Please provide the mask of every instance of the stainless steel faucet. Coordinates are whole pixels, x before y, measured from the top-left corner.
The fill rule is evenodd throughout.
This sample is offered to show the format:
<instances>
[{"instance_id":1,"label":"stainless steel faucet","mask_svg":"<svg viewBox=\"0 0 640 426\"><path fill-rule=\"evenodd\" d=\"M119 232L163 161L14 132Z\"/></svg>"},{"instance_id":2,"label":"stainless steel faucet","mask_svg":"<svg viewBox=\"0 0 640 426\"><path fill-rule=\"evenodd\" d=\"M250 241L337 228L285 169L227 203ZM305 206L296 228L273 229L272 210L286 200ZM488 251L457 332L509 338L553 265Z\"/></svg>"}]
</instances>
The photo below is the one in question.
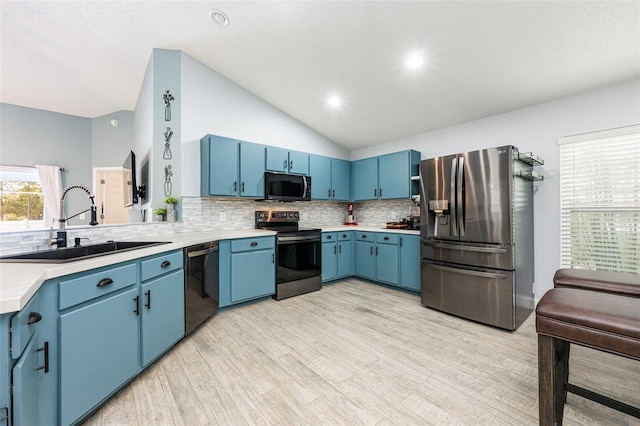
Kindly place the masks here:
<instances>
[{"instance_id":1,"label":"stainless steel faucet","mask_svg":"<svg viewBox=\"0 0 640 426\"><path fill-rule=\"evenodd\" d=\"M60 200L59 229L56 234L56 239L52 238L52 229L51 227L49 238L45 240L45 244L50 245L57 245L58 248L62 248L67 246L66 222L70 219L75 217L90 210L91 212L91 219L89 225L93 226L98 225L97 216L97 209L94 200L94 196L90 190L81 185L71 185L63 193ZM90 208L76 214L65 219L64 202L66 195L70 190L74 188L81 189L86 192L91 202Z\"/></svg>"}]
</instances>

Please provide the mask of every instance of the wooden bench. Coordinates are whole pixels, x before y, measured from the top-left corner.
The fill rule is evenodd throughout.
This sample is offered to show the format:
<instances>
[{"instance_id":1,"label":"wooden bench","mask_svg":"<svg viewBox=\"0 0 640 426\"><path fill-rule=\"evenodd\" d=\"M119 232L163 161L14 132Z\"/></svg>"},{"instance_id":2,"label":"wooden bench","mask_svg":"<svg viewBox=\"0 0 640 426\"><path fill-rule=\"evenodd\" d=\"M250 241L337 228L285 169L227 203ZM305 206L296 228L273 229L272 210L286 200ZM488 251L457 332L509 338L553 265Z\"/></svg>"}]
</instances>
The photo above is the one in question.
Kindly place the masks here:
<instances>
[{"instance_id":1,"label":"wooden bench","mask_svg":"<svg viewBox=\"0 0 640 426\"><path fill-rule=\"evenodd\" d=\"M573 393L602 404L640 419L640 409L589 390L570 384L568 378L570 344L577 344L640 361L640 299L623 295L575 288L554 288L546 293L539 302L536 309L536 330L538 334L539 400L539 421L541 425L561 425L567 392Z\"/></svg>"}]
</instances>

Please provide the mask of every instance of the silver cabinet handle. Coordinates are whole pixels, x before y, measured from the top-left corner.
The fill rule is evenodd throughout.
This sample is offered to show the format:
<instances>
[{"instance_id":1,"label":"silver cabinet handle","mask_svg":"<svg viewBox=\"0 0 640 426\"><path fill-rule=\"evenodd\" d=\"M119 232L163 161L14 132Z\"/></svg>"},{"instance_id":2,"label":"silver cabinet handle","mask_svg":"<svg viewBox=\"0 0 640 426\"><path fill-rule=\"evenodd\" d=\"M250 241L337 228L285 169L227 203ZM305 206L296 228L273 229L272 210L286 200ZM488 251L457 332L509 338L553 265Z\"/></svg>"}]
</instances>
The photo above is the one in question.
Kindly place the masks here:
<instances>
[{"instance_id":1,"label":"silver cabinet handle","mask_svg":"<svg viewBox=\"0 0 640 426\"><path fill-rule=\"evenodd\" d=\"M455 268L441 265L429 264L428 266L434 269L442 270L444 271L451 272L480 277L489 278L505 279L509 276L507 274L503 274L486 272L472 270Z\"/></svg>"},{"instance_id":2,"label":"silver cabinet handle","mask_svg":"<svg viewBox=\"0 0 640 426\"><path fill-rule=\"evenodd\" d=\"M456 173L458 162L458 158L456 157L452 159L451 172L450 191L451 203L450 201L451 207L450 212L451 218L451 222L452 236L457 237L458 235L457 220L456 195L457 191L456 182Z\"/></svg>"},{"instance_id":3,"label":"silver cabinet handle","mask_svg":"<svg viewBox=\"0 0 640 426\"><path fill-rule=\"evenodd\" d=\"M436 248L456 250L462 250L466 251L484 253L499 254L503 254L507 253L507 249L505 248L481 247L469 246L464 246L442 243L430 243L426 242L423 244Z\"/></svg>"},{"instance_id":4,"label":"silver cabinet handle","mask_svg":"<svg viewBox=\"0 0 640 426\"><path fill-rule=\"evenodd\" d=\"M465 236L465 228L464 205L465 201L463 198L463 191L462 193L464 174L464 157L460 157L459 162L458 170L457 187L457 201L456 205L460 238Z\"/></svg>"}]
</instances>

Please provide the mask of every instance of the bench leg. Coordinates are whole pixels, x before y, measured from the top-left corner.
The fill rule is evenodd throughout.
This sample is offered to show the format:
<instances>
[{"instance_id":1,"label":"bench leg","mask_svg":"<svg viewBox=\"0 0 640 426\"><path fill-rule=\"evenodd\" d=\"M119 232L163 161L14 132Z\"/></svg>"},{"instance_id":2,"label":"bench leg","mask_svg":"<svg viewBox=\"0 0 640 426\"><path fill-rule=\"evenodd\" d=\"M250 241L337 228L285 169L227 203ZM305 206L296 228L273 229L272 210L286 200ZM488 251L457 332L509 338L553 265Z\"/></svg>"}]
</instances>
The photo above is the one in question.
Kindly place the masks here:
<instances>
[{"instance_id":1,"label":"bench leg","mask_svg":"<svg viewBox=\"0 0 640 426\"><path fill-rule=\"evenodd\" d=\"M539 410L539 424L542 426L562 425L563 411L566 398L566 387L565 385L568 373L569 351L569 342L538 334L538 341Z\"/></svg>"}]
</instances>

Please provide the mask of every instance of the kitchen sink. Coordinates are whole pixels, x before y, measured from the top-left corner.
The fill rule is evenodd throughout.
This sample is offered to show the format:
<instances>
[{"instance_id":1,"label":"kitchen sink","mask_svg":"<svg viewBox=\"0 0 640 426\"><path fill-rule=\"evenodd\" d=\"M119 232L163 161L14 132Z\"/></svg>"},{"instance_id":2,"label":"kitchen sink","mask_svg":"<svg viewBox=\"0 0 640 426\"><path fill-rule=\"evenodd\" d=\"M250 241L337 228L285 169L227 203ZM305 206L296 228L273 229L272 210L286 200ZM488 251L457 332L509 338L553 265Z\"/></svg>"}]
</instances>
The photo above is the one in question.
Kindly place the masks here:
<instances>
[{"instance_id":1,"label":"kitchen sink","mask_svg":"<svg viewBox=\"0 0 640 426\"><path fill-rule=\"evenodd\" d=\"M96 257L158 245L167 244L170 242L113 241L91 245L64 248L21 254L4 256L0 257L0 263L64 263Z\"/></svg>"}]
</instances>

